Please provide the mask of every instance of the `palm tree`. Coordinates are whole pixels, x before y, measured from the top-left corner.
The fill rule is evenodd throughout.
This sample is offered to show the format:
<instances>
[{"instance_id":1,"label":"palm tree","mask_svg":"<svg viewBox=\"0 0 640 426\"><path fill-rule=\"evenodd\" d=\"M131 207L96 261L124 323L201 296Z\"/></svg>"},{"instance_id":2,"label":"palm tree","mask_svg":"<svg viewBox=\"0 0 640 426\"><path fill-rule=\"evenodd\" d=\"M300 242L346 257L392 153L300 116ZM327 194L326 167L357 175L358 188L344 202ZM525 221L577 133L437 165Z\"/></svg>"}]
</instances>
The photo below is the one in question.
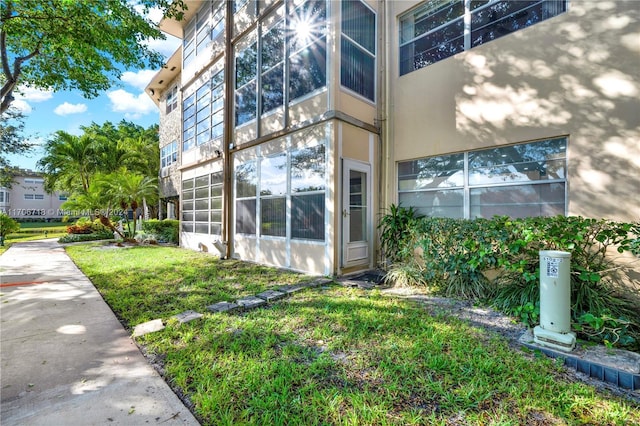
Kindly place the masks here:
<instances>
[{"instance_id":1,"label":"palm tree","mask_svg":"<svg viewBox=\"0 0 640 426\"><path fill-rule=\"evenodd\" d=\"M37 165L45 174L46 187L49 191L56 189L72 194L78 192L86 193L89 189L91 177L95 171L94 148L91 138L85 135L79 137L63 131L57 131L52 139L47 141L44 146L45 156L38 161Z\"/></svg>"},{"instance_id":2,"label":"palm tree","mask_svg":"<svg viewBox=\"0 0 640 426\"><path fill-rule=\"evenodd\" d=\"M73 194L67 201L61 205L61 208L76 211L87 211L91 217L95 216L99 219L101 223L112 231L117 233L121 238L125 239L125 237L119 229L114 226L109 218L113 206L106 190L109 181L105 176L98 174L92 181L86 192Z\"/></svg>"},{"instance_id":3,"label":"palm tree","mask_svg":"<svg viewBox=\"0 0 640 426\"><path fill-rule=\"evenodd\" d=\"M158 196L158 189L157 178L153 178L136 173L134 173L122 168L119 172L111 174L108 179L105 179L105 187L107 196L112 200L118 203L123 210L130 208L133 210L133 231L132 236L135 231L137 223L137 210L144 201L155 202Z\"/></svg>"}]
</instances>

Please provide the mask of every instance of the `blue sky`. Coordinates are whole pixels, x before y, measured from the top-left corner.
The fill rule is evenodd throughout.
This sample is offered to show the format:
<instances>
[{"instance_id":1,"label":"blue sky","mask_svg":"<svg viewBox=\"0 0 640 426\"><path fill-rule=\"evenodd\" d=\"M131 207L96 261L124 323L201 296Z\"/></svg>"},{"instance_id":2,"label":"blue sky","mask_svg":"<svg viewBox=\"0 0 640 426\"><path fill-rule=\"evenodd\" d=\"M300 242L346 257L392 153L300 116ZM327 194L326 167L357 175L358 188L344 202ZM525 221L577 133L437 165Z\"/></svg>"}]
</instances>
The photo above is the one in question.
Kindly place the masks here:
<instances>
[{"instance_id":1,"label":"blue sky","mask_svg":"<svg viewBox=\"0 0 640 426\"><path fill-rule=\"evenodd\" d=\"M39 90L27 87L20 87L20 93L14 93L15 99L11 107L21 110L25 117L25 137L38 146L30 155L8 156L11 165L35 171L37 161L42 157L43 153L39 146L47 140L55 131L62 130L77 135L81 134L80 126L86 126L94 122L100 125L107 121L115 124L124 119L146 128L159 122L159 111L144 89L158 70L153 68L124 71L120 82L96 98L86 99L77 91L54 92ZM167 35L167 40L153 40L149 42L150 47L160 52L168 59L179 46L180 40Z\"/></svg>"}]
</instances>

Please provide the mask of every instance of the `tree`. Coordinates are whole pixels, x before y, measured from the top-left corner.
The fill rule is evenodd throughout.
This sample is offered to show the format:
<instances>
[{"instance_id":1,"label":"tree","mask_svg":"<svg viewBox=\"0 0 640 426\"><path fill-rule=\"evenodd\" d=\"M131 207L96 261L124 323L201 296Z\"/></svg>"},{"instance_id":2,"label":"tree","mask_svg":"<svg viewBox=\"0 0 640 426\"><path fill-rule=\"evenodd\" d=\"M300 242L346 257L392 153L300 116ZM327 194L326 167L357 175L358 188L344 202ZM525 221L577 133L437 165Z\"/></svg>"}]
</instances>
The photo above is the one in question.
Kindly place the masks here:
<instances>
[{"instance_id":1,"label":"tree","mask_svg":"<svg viewBox=\"0 0 640 426\"><path fill-rule=\"evenodd\" d=\"M0 4L0 48L2 71L0 78L0 113L7 111L13 100L13 92L20 85L55 91L73 89L81 91L85 97L92 98L110 87L120 78L123 68L158 68L163 65L164 59L160 53L150 50L145 41L152 38L164 39L164 35L145 15L152 7L159 7L167 17L181 19L186 6L183 0L42 0L36 1L2 0Z\"/></svg>"},{"instance_id":2,"label":"tree","mask_svg":"<svg viewBox=\"0 0 640 426\"><path fill-rule=\"evenodd\" d=\"M105 187L107 196L118 203L123 210L130 208L133 210L133 229L132 236L135 231L137 222L137 211L140 205L144 202L156 202L158 195L158 188L157 179L146 176L123 169L119 172L113 174L105 179Z\"/></svg>"},{"instance_id":3,"label":"tree","mask_svg":"<svg viewBox=\"0 0 640 426\"><path fill-rule=\"evenodd\" d=\"M0 186L5 187L11 187L13 182L15 169L11 167L9 162L6 157L6 154L25 154L32 150L32 144L25 140L23 135L24 125L24 117L20 111L9 110L1 115L0 126Z\"/></svg>"},{"instance_id":4,"label":"tree","mask_svg":"<svg viewBox=\"0 0 640 426\"><path fill-rule=\"evenodd\" d=\"M3 212L0 212L0 245L4 245L4 240L6 236L19 230L20 228L20 224Z\"/></svg>"},{"instance_id":5,"label":"tree","mask_svg":"<svg viewBox=\"0 0 640 426\"><path fill-rule=\"evenodd\" d=\"M96 171L93 140L86 135L76 136L63 131L57 131L52 139L48 140L44 146L45 156L38 161L38 167L45 172L45 185L48 190L59 190L72 194L77 192L86 193L89 189L91 177Z\"/></svg>"}]
</instances>

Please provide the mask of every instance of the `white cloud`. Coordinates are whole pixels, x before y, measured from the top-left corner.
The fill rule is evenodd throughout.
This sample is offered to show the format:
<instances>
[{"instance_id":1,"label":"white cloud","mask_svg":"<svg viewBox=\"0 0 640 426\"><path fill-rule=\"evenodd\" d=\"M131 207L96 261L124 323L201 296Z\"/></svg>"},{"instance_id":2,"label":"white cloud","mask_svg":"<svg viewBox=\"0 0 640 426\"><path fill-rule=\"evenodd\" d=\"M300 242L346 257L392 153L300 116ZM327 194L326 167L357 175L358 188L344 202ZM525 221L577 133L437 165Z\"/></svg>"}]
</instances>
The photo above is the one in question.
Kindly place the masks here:
<instances>
[{"instance_id":1,"label":"white cloud","mask_svg":"<svg viewBox=\"0 0 640 426\"><path fill-rule=\"evenodd\" d=\"M28 86L19 86L14 93L16 99L21 99L26 101L37 102L41 102L49 100L53 97L53 91L49 90L43 90L35 88Z\"/></svg>"},{"instance_id":2,"label":"white cloud","mask_svg":"<svg viewBox=\"0 0 640 426\"><path fill-rule=\"evenodd\" d=\"M143 90L149 83L157 72L157 70L141 70L137 72L126 71L122 75L121 80L138 89Z\"/></svg>"},{"instance_id":3,"label":"white cloud","mask_svg":"<svg viewBox=\"0 0 640 426\"><path fill-rule=\"evenodd\" d=\"M54 113L58 115L64 116L74 114L82 113L87 111L87 105L82 103L76 104L71 104L67 102L63 102L65 103L59 105L54 109Z\"/></svg>"},{"instance_id":4,"label":"white cloud","mask_svg":"<svg viewBox=\"0 0 640 426\"><path fill-rule=\"evenodd\" d=\"M180 39L170 35L165 34L166 38L165 40L157 39L150 39L146 41L146 42L150 49L161 53L167 59L171 57L179 47L181 43Z\"/></svg>"},{"instance_id":5,"label":"white cloud","mask_svg":"<svg viewBox=\"0 0 640 426\"><path fill-rule=\"evenodd\" d=\"M19 111L25 115L30 114L33 110L29 102L33 102L34 103L47 101L53 97L53 91L49 90L43 90L23 85L16 88L13 93L14 99L11 104L12 108Z\"/></svg>"},{"instance_id":6,"label":"white cloud","mask_svg":"<svg viewBox=\"0 0 640 426\"><path fill-rule=\"evenodd\" d=\"M124 90L121 89L109 92L108 91L107 95L111 101L111 105L112 111L125 113L125 116L130 119L135 119L141 116L157 110L156 106L148 95L143 92L138 95L137 96Z\"/></svg>"},{"instance_id":7,"label":"white cloud","mask_svg":"<svg viewBox=\"0 0 640 426\"><path fill-rule=\"evenodd\" d=\"M32 112L32 107L24 100L19 98L15 98L11 103L11 108L21 112L22 114L26 115Z\"/></svg>"}]
</instances>

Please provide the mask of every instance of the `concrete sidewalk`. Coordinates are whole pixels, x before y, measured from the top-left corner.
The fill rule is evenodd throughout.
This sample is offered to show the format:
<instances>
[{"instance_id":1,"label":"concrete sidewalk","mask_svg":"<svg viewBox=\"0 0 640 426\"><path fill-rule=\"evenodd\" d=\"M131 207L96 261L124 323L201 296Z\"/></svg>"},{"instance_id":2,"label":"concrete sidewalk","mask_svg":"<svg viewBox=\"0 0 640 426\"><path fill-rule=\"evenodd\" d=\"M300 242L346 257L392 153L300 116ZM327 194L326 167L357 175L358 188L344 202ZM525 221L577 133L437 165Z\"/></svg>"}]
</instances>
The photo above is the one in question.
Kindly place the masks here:
<instances>
[{"instance_id":1,"label":"concrete sidewalk","mask_svg":"<svg viewBox=\"0 0 640 426\"><path fill-rule=\"evenodd\" d=\"M15 243L0 258L0 371L1 395L0 423L4 426L17 425L199 425L195 418L152 367L147 362L118 320L92 284L75 265L54 239L21 243Z\"/></svg>"}]
</instances>

